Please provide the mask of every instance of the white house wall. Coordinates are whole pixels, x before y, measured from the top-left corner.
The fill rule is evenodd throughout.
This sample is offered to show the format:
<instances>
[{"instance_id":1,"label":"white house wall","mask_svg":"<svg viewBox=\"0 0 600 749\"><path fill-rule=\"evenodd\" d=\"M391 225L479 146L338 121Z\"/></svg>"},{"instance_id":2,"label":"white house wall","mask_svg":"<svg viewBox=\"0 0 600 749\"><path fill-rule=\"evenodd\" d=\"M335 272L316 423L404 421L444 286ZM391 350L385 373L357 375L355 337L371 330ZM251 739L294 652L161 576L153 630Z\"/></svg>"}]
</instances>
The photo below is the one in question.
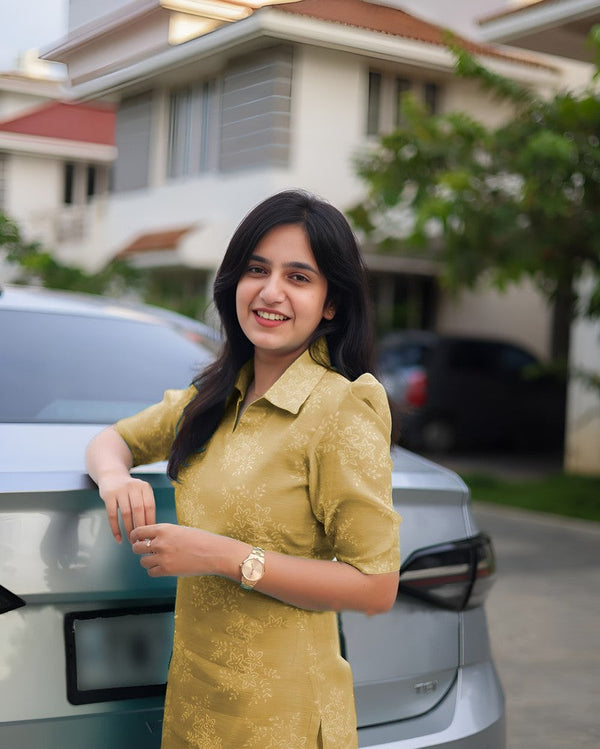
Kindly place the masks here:
<instances>
[{"instance_id":1,"label":"white house wall","mask_svg":"<svg viewBox=\"0 0 600 749\"><path fill-rule=\"evenodd\" d=\"M299 47L295 52L292 105L292 164L286 179L290 186L302 187L318 193L340 207L347 207L361 196L363 189L352 167L351 157L365 142L368 69L360 57L319 48Z\"/></svg>"},{"instance_id":2,"label":"white house wall","mask_svg":"<svg viewBox=\"0 0 600 749\"><path fill-rule=\"evenodd\" d=\"M512 286L502 293L481 284L478 289L471 291L462 291L457 297L447 296L442 297L437 320L437 329L442 333L458 333L470 335L492 336L511 340L522 345L543 359L548 358L550 342L550 312L544 300L530 283L525 282L517 286Z\"/></svg>"},{"instance_id":3,"label":"white house wall","mask_svg":"<svg viewBox=\"0 0 600 749\"><path fill-rule=\"evenodd\" d=\"M600 475L600 401L598 388L587 387L576 375L570 379L568 396L565 468L572 472L593 475ZM570 367L578 372L595 373L597 378L600 374L600 327L597 321L579 320L574 323L572 330L570 361ZM588 279L582 285L581 291L583 296L591 293L592 281Z\"/></svg>"},{"instance_id":4,"label":"white house wall","mask_svg":"<svg viewBox=\"0 0 600 749\"><path fill-rule=\"evenodd\" d=\"M60 209L63 190L63 177L62 162L53 159L21 154L11 154L8 160L7 186L5 210L23 229L28 239L35 239L54 246L55 235L54 231L55 219Z\"/></svg>"}]
</instances>

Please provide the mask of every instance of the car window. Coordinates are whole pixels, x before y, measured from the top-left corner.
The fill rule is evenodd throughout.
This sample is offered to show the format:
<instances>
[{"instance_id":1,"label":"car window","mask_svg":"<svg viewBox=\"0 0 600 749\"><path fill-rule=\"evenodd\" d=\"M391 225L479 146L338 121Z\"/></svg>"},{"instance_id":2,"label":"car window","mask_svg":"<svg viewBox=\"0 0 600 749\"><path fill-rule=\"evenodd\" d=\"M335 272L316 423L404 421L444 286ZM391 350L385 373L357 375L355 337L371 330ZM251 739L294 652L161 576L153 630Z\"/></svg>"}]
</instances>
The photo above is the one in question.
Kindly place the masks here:
<instances>
[{"instance_id":1,"label":"car window","mask_svg":"<svg viewBox=\"0 0 600 749\"><path fill-rule=\"evenodd\" d=\"M498 345L497 356L497 362L499 370L506 374L515 375L520 375L529 368L535 367L538 363L534 357L526 351L517 347L507 344Z\"/></svg>"},{"instance_id":2,"label":"car window","mask_svg":"<svg viewBox=\"0 0 600 749\"><path fill-rule=\"evenodd\" d=\"M479 373L492 373L495 369L495 344L483 341L452 341L448 343L447 361L448 365L454 369Z\"/></svg>"},{"instance_id":3,"label":"car window","mask_svg":"<svg viewBox=\"0 0 600 749\"><path fill-rule=\"evenodd\" d=\"M448 364L455 369L489 375L512 376L518 376L528 367L536 364L535 358L526 351L514 345L490 341L452 341L449 346L448 355Z\"/></svg>"},{"instance_id":4,"label":"car window","mask_svg":"<svg viewBox=\"0 0 600 749\"><path fill-rule=\"evenodd\" d=\"M124 416L132 414L161 399L165 389L187 387L197 372L211 360L212 356L206 349L188 340L170 326L131 319L3 310L0 314L0 339L2 343L2 355L0 361L0 422L15 422L111 423Z\"/></svg>"},{"instance_id":5,"label":"car window","mask_svg":"<svg viewBox=\"0 0 600 749\"><path fill-rule=\"evenodd\" d=\"M428 350L426 346L419 344L403 344L393 348L385 348L381 353L379 359L379 365L382 371L388 372L403 368L421 367L426 365L427 354Z\"/></svg>"}]
</instances>

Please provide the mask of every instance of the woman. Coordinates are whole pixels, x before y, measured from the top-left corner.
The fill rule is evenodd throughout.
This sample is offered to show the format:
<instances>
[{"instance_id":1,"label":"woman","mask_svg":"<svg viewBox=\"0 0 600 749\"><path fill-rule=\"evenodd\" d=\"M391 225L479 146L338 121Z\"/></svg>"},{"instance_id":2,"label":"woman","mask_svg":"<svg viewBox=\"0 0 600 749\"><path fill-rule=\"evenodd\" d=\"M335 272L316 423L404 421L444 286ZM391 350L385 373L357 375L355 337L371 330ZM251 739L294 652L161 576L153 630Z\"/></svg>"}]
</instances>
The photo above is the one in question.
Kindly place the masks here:
<instances>
[{"instance_id":1,"label":"woman","mask_svg":"<svg viewBox=\"0 0 600 749\"><path fill-rule=\"evenodd\" d=\"M162 402L101 432L88 447L88 468L105 503L113 535L120 542L119 512L133 549L150 576L178 576L175 635L165 707L163 747L314 749L343 749L357 746L351 672L340 653L335 611L351 609L373 614L387 611L395 601L399 569L398 518L391 505L390 415L384 390L371 374L371 344L365 274L354 236L342 214L327 203L301 192L287 191L266 199L246 216L232 238L214 283L214 297L226 336L222 354L186 391L167 391ZM178 524L155 524L155 505L150 485L129 475L132 466L168 458L168 474L174 482Z\"/></svg>"}]
</instances>

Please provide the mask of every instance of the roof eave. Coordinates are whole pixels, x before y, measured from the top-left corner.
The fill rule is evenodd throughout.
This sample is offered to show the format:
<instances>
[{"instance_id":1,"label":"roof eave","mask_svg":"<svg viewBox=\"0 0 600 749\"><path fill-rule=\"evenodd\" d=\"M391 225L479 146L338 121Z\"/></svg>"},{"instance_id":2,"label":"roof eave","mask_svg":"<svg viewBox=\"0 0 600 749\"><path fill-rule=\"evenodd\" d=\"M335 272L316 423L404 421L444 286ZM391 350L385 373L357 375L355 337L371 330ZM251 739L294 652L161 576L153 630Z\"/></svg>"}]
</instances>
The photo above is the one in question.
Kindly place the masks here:
<instances>
[{"instance_id":1,"label":"roof eave","mask_svg":"<svg viewBox=\"0 0 600 749\"><path fill-rule=\"evenodd\" d=\"M12 153L20 153L52 158L66 158L104 164L110 164L117 158L117 147L108 145L88 142L19 133L15 133L8 131L0 131L0 150Z\"/></svg>"},{"instance_id":2,"label":"roof eave","mask_svg":"<svg viewBox=\"0 0 600 749\"><path fill-rule=\"evenodd\" d=\"M483 41L490 42L509 43L531 33L560 26L567 22L584 18L598 12L598 0L561 0L561 2L536 4L517 9L513 11L482 18L478 22L481 30L480 36Z\"/></svg>"},{"instance_id":3,"label":"roof eave","mask_svg":"<svg viewBox=\"0 0 600 749\"><path fill-rule=\"evenodd\" d=\"M442 46L365 29L304 17L293 16L267 6L246 19L222 27L206 35L167 49L149 58L137 61L125 67L71 87L69 96L81 100L114 94L170 70L217 53L222 53L257 39L271 37L278 40L324 47L451 73L454 65L454 58L448 49ZM523 81L549 83L556 75L556 69L543 62L536 64L525 61L511 60L507 53L506 59L486 55L486 63L499 72L503 72Z\"/></svg>"}]
</instances>

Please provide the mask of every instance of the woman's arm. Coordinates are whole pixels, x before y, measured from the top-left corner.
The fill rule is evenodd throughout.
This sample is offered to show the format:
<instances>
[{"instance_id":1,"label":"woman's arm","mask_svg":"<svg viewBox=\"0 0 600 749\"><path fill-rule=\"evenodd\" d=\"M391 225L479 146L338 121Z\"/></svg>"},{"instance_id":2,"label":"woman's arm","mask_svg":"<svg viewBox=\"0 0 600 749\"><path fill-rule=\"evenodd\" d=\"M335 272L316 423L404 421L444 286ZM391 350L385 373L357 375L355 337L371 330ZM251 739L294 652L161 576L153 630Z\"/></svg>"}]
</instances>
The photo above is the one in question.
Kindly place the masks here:
<instances>
[{"instance_id":1,"label":"woman's arm","mask_svg":"<svg viewBox=\"0 0 600 749\"><path fill-rule=\"evenodd\" d=\"M265 573L254 590L298 607L314 610L356 610L371 615L388 611L395 601L398 584L398 573L364 574L354 567L342 562L310 559L286 555L266 550L265 555ZM199 529L167 524L136 527L130 536L134 551L142 556L140 561L151 577L202 575L210 574L226 577L237 583L241 581L240 565L252 549L248 544L231 538L210 533Z\"/></svg>"},{"instance_id":2,"label":"woman's arm","mask_svg":"<svg viewBox=\"0 0 600 749\"><path fill-rule=\"evenodd\" d=\"M100 496L105 503L111 530L116 541L120 543L122 539L118 516L120 512L127 537L135 527L155 523L155 501L151 486L146 482L131 476L129 472L132 466L132 457L127 444L113 427L108 427L91 440L86 452L86 464L89 475L98 486Z\"/></svg>"}]
</instances>

